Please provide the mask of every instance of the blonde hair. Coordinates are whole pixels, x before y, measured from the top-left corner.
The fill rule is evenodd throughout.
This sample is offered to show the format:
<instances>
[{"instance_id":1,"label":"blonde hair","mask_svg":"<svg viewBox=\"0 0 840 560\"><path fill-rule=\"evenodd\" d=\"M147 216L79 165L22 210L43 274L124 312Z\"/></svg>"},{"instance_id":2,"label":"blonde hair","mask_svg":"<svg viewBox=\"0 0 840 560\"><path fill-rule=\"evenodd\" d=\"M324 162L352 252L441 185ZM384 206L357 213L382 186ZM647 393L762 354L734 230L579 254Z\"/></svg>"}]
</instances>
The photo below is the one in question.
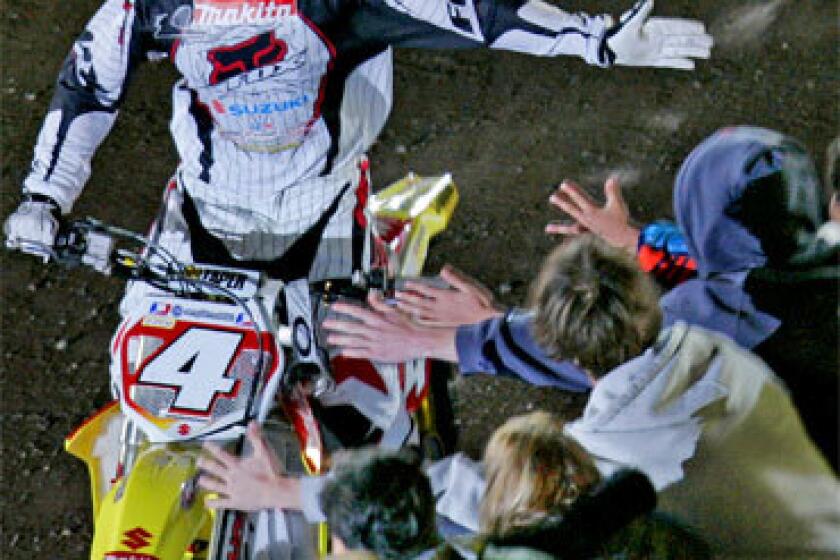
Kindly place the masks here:
<instances>
[{"instance_id":1,"label":"blonde hair","mask_svg":"<svg viewBox=\"0 0 840 560\"><path fill-rule=\"evenodd\" d=\"M593 235L582 235L556 248L545 261L539 274L531 289L530 306L534 313L534 333L536 341L554 358L560 360L572 360L596 377L601 377L617 366L638 355L655 340L662 322L657 291L652 281L625 251L611 247Z\"/></svg>"},{"instance_id":2,"label":"blonde hair","mask_svg":"<svg viewBox=\"0 0 840 560\"><path fill-rule=\"evenodd\" d=\"M547 412L538 411L528 414L511 418L494 433L486 448L484 458L487 486L480 508L480 522L482 533L502 535L514 528L529 524L549 514L565 512L574 500L601 479L588 453L575 441L563 433L563 422Z\"/></svg>"}]
</instances>

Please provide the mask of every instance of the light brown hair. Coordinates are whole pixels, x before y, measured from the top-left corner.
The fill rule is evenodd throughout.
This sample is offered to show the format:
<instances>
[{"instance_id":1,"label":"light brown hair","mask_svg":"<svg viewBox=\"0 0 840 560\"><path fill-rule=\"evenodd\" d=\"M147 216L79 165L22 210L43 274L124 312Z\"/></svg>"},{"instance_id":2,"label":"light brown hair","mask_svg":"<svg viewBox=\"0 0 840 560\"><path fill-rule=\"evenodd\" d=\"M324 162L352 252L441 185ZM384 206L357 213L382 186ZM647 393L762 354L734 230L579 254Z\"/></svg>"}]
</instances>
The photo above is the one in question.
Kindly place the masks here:
<instances>
[{"instance_id":1,"label":"light brown hair","mask_svg":"<svg viewBox=\"0 0 840 560\"><path fill-rule=\"evenodd\" d=\"M548 514L564 512L576 498L599 481L599 474L588 454L577 442L563 433L563 422L547 412L539 411L511 418L494 433L485 449L484 462L487 484L480 508L480 522L482 533L501 535L517 527L530 524Z\"/></svg>"},{"instance_id":2,"label":"light brown hair","mask_svg":"<svg viewBox=\"0 0 840 560\"><path fill-rule=\"evenodd\" d=\"M535 315L534 332L536 340L554 359L574 361L596 378L602 376L617 366L637 356L655 340L661 325L661 314L658 301L658 293L652 281L624 251L614 248L592 235L583 235L565 243L554 250L545 261L540 273L531 288L530 305Z\"/></svg>"}]
</instances>

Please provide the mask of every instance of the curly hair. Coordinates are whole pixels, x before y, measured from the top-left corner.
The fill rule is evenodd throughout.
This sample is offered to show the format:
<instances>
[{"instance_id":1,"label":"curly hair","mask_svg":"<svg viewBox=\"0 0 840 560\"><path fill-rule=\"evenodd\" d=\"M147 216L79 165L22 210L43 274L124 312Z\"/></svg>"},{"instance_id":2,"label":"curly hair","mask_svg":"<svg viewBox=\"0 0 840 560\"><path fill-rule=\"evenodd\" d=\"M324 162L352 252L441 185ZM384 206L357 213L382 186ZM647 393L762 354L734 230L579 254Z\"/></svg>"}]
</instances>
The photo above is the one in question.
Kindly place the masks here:
<instances>
[{"instance_id":1,"label":"curly hair","mask_svg":"<svg viewBox=\"0 0 840 560\"><path fill-rule=\"evenodd\" d=\"M369 550L382 559L399 559L418 554L434 546L437 542L434 499L428 479L417 463L409 455L375 449L350 451L337 458L333 471L334 475L325 485L320 496L321 507L334 534L340 538L348 548Z\"/></svg>"},{"instance_id":2,"label":"curly hair","mask_svg":"<svg viewBox=\"0 0 840 560\"><path fill-rule=\"evenodd\" d=\"M549 255L531 289L530 306L534 313L534 334L538 343L544 347L553 358L560 360L572 360L597 378L639 354L656 339L661 323L661 313L658 301L658 292L652 281L624 251L614 248L592 235L583 235L558 247Z\"/></svg>"}]
</instances>

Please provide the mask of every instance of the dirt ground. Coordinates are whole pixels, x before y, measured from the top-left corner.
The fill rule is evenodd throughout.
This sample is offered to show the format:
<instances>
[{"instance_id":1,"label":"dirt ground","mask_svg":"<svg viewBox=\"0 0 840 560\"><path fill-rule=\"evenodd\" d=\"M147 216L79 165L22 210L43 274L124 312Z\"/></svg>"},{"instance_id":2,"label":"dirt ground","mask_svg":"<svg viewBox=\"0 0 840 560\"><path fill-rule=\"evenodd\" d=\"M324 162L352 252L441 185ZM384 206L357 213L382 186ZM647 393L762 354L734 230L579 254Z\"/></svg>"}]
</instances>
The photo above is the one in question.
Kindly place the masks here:
<instances>
[{"instance_id":1,"label":"dirt ground","mask_svg":"<svg viewBox=\"0 0 840 560\"><path fill-rule=\"evenodd\" d=\"M752 123L785 131L802 139L822 166L824 146L838 133L838 6L835 0L675 0L660 3L656 13L698 18L706 22L718 42L711 61L701 63L695 72L620 68L609 70L588 67L575 58L540 59L502 52L401 51L396 54L395 105L391 120L372 152L375 185L383 186L410 170L426 174L453 171L463 197L452 226L432 248L430 270L450 261L485 281L506 304L521 302L532 275L554 241L542 234L543 223L557 217L546 202L550 189L565 177L577 178L596 195L607 173L621 171L632 213L641 220L671 215L671 176L692 146L720 126ZM0 556L5 559L86 559L91 533L87 476L83 465L62 451L62 438L86 416L107 401L107 343L115 326L122 283L83 271L64 271L18 254L0 251L2 322L0 377L2 452ZM14 207L60 63L72 41L97 6L98 0L64 2L7 1L2 4L2 63L0 71L2 186L0 213L4 218ZM168 132L169 88L176 75L170 66L149 64L139 72L114 131L97 153L92 180L73 214L90 215L137 230L143 229L155 211L163 185L177 164ZM529 388L514 381L476 377L456 383L460 446L475 456L491 430L512 413L545 407L571 416L581 401L558 391ZM620 12L630 2L569 0L562 5L569 10Z\"/></svg>"}]
</instances>

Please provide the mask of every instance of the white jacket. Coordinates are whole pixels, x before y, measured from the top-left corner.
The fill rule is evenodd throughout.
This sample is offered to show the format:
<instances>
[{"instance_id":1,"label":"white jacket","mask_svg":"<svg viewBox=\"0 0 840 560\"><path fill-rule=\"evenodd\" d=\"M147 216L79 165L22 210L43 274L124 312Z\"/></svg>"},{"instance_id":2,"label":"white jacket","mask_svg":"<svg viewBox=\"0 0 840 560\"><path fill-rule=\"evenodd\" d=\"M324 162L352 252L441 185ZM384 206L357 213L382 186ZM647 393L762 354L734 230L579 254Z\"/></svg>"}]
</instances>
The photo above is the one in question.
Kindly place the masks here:
<instances>
[{"instance_id":1,"label":"white jacket","mask_svg":"<svg viewBox=\"0 0 840 560\"><path fill-rule=\"evenodd\" d=\"M655 347L606 375L596 384L582 418L566 428L595 458L605 475L622 466L633 466L648 474L660 494L660 510L671 513L694 526L719 554L757 557L779 556L788 558L819 553L840 553L840 483L809 438L783 385L759 358L724 336L680 323L663 333Z\"/></svg>"}]
</instances>

